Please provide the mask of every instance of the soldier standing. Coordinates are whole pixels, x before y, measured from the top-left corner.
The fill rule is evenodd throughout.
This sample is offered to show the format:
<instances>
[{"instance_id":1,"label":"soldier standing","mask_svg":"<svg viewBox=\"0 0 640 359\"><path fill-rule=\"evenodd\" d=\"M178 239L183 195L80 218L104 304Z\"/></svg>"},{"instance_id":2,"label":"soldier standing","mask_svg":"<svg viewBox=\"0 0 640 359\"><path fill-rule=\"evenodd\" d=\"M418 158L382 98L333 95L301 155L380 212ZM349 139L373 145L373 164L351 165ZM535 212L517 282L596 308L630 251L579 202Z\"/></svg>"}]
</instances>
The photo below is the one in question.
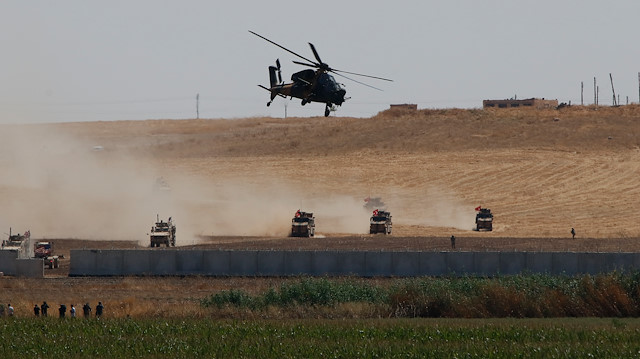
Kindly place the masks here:
<instances>
[{"instance_id":1,"label":"soldier standing","mask_svg":"<svg viewBox=\"0 0 640 359\"><path fill-rule=\"evenodd\" d=\"M62 304L61 304L59 308L59 317L61 318L65 318L66 310L67 310L66 305Z\"/></svg>"},{"instance_id":2,"label":"soldier standing","mask_svg":"<svg viewBox=\"0 0 640 359\"><path fill-rule=\"evenodd\" d=\"M14 314L14 308L10 305L12 304L8 304L8 316L12 317Z\"/></svg>"},{"instance_id":3,"label":"soldier standing","mask_svg":"<svg viewBox=\"0 0 640 359\"><path fill-rule=\"evenodd\" d=\"M34 315L37 317L41 316L40 315L40 309L38 305L36 303L34 306Z\"/></svg>"},{"instance_id":4,"label":"soldier standing","mask_svg":"<svg viewBox=\"0 0 640 359\"><path fill-rule=\"evenodd\" d=\"M455 249L455 241L456 239L454 235L451 235L450 239L451 241L451 248L454 249Z\"/></svg>"},{"instance_id":5,"label":"soldier standing","mask_svg":"<svg viewBox=\"0 0 640 359\"><path fill-rule=\"evenodd\" d=\"M74 304L71 304L70 314L72 318L75 318L76 316L76 310Z\"/></svg>"},{"instance_id":6,"label":"soldier standing","mask_svg":"<svg viewBox=\"0 0 640 359\"><path fill-rule=\"evenodd\" d=\"M571 228L571 231L572 239L576 239L575 238L576 233L574 228Z\"/></svg>"},{"instance_id":7,"label":"soldier standing","mask_svg":"<svg viewBox=\"0 0 640 359\"><path fill-rule=\"evenodd\" d=\"M47 311L49 307L49 306L45 300L41 306L41 310L42 314L43 317L47 317Z\"/></svg>"},{"instance_id":8,"label":"soldier standing","mask_svg":"<svg viewBox=\"0 0 640 359\"><path fill-rule=\"evenodd\" d=\"M100 317L102 316L104 307L102 303L100 301L96 307L96 317Z\"/></svg>"},{"instance_id":9,"label":"soldier standing","mask_svg":"<svg viewBox=\"0 0 640 359\"><path fill-rule=\"evenodd\" d=\"M91 308L88 302L84 304L82 308L83 310L83 316L86 318L90 317L91 309Z\"/></svg>"}]
</instances>

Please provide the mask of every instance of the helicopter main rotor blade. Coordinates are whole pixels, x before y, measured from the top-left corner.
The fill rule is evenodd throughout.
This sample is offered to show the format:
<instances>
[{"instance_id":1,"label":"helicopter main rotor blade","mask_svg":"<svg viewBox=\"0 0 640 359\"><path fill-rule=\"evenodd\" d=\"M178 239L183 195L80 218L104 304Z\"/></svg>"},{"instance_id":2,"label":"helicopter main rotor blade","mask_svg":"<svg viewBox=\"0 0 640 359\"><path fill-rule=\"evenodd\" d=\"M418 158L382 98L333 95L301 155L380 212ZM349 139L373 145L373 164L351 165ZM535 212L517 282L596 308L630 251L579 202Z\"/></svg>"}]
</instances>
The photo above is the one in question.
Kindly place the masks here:
<instances>
[{"instance_id":1,"label":"helicopter main rotor blade","mask_svg":"<svg viewBox=\"0 0 640 359\"><path fill-rule=\"evenodd\" d=\"M250 30L248 30L250 33L265 40L266 41L290 53L311 63L315 63L313 61L293 51L288 49L283 46L276 43Z\"/></svg>"},{"instance_id":2,"label":"helicopter main rotor blade","mask_svg":"<svg viewBox=\"0 0 640 359\"><path fill-rule=\"evenodd\" d=\"M360 81L354 79L346 76L338 72L335 72L335 69L334 71L330 71L334 73L334 74L352 81L370 88L383 92L383 90L379 88L375 87Z\"/></svg>"},{"instance_id":3,"label":"helicopter main rotor blade","mask_svg":"<svg viewBox=\"0 0 640 359\"><path fill-rule=\"evenodd\" d=\"M354 75L371 78L381 80L392 82L393 82L393 80L385 78L374 76L357 73L342 70L332 69L330 70L335 73L339 72L349 74Z\"/></svg>"},{"instance_id":4,"label":"helicopter main rotor blade","mask_svg":"<svg viewBox=\"0 0 640 359\"><path fill-rule=\"evenodd\" d=\"M310 67L318 68L318 66L314 64L306 63L293 60L292 62L296 64Z\"/></svg>"},{"instance_id":5,"label":"helicopter main rotor blade","mask_svg":"<svg viewBox=\"0 0 640 359\"><path fill-rule=\"evenodd\" d=\"M315 46L311 43L307 43L309 44L312 51L319 64L324 64L320 58L318 53L315 48ZM328 65L327 66L328 68Z\"/></svg>"}]
</instances>

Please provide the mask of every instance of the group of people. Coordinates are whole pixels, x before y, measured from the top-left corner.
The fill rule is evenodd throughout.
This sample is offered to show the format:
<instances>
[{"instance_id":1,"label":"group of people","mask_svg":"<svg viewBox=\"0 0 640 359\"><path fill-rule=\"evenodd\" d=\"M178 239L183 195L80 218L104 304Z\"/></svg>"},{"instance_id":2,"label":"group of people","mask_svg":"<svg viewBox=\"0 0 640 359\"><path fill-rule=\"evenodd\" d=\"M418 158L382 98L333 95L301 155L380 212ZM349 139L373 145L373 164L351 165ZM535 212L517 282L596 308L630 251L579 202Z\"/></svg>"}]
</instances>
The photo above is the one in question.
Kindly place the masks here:
<instances>
[{"instance_id":1,"label":"group of people","mask_svg":"<svg viewBox=\"0 0 640 359\"><path fill-rule=\"evenodd\" d=\"M33 310L35 317L47 317L50 306L45 301L39 306L35 303ZM85 303L82 307L83 315L86 318L92 317L91 316L92 309L89 303ZM95 308L95 317L98 318L102 316L104 311L104 306L100 300ZM64 304L60 304L58 311L60 318L65 318L67 311L67 306ZM76 318L76 309L73 303L70 308L69 313L72 318ZM9 315L13 315L13 310L10 310L11 314Z\"/></svg>"},{"instance_id":2,"label":"group of people","mask_svg":"<svg viewBox=\"0 0 640 359\"><path fill-rule=\"evenodd\" d=\"M13 315L14 317L14 307L9 303L6 308L8 316L12 317ZM5 314L5 308L1 303L0 305L0 316L4 316Z\"/></svg>"}]
</instances>

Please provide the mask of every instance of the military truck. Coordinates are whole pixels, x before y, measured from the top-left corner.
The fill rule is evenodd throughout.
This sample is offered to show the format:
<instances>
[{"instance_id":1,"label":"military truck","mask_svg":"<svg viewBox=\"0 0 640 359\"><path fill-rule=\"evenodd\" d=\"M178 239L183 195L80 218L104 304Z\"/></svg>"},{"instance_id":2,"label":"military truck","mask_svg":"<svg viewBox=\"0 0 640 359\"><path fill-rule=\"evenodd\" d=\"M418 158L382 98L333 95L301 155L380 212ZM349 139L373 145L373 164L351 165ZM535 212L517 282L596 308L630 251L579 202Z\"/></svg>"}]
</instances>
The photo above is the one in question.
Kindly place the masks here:
<instances>
[{"instance_id":1,"label":"military truck","mask_svg":"<svg viewBox=\"0 0 640 359\"><path fill-rule=\"evenodd\" d=\"M291 237L313 237L315 233L315 219L312 212L305 212L298 210L295 214L292 220L291 233Z\"/></svg>"},{"instance_id":2,"label":"military truck","mask_svg":"<svg viewBox=\"0 0 640 359\"><path fill-rule=\"evenodd\" d=\"M159 220L159 216L157 216L157 220L155 224L151 229L150 238L150 247L160 247L163 243L167 247L171 246L175 246L176 240L176 227L173 223L171 217L168 218L168 221Z\"/></svg>"},{"instance_id":3,"label":"military truck","mask_svg":"<svg viewBox=\"0 0 640 359\"><path fill-rule=\"evenodd\" d=\"M493 216L490 209L478 207L476 210L476 226L475 231L492 231Z\"/></svg>"},{"instance_id":4,"label":"military truck","mask_svg":"<svg viewBox=\"0 0 640 359\"><path fill-rule=\"evenodd\" d=\"M45 266L51 269L55 268L59 268L59 260L64 256L58 256L53 254L53 242L48 242L40 241L35 243L34 248L34 254L35 258L42 258Z\"/></svg>"},{"instance_id":5,"label":"military truck","mask_svg":"<svg viewBox=\"0 0 640 359\"><path fill-rule=\"evenodd\" d=\"M18 258L25 259L33 257L33 248L31 244L30 231L27 231L23 234L13 234L12 230L10 227L8 239L4 240L0 243L0 250L7 251L14 251L18 253Z\"/></svg>"},{"instance_id":6,"label":"military truck","mask_svg":"<svg viewBox=\"0 0 640 359\"><path fill-rule=\"evenodd\" d=\"M380 233L387 234L391 234L392 230L392 217L390 212L382 210L375 209L370 219L370 234L375 234Z\"/></svg>"}]
</instances>

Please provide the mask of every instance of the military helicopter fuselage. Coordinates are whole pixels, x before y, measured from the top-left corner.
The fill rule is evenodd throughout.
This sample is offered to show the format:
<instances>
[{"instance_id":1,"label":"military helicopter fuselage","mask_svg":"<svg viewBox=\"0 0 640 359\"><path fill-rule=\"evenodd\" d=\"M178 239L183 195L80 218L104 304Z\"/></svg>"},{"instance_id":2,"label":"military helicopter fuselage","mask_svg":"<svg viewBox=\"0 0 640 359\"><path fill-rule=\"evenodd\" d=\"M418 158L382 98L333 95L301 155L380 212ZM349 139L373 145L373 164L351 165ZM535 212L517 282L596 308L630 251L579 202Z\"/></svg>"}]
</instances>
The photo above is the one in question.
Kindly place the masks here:
<instances>
[{"instance_id":1,"label":"military helicopter fuselage","mask_svg":"<svg viewBox=\"0 0 640 359\"><path fill-rule=\"evenodd\" d=\"M302 105L311 102L316 102L328 104L334 104L340 106L345 100L346 90L337 82L333 76L320 70L314 71L309 69L294 73L291 77L291 83L285 84L279 84L276 82L271 82L271 88L268 90L272 92L271 101L278 95L283 95L287 97L293 97L302 99ZM270 67L270 71L273 71L274 67Z\"/></svg>"},{"instance_id":2,"label":"military helicopter fuselage","mask_svg":"<svg viewBox=\"0 0 640 359\"><path fill-rule=\"evenodd\" d=\"M317 62L312 61L254 32L250 31L253 34L309 62L307 63L292 61L297 64L314 68L316 70L308 69L294 73L291 77L291 83L284 83L282 80L281 69L279 59L276 62L276 66L269 66L270 87L259 85L258 86L270 92L270 100L267 104L268 107L277 96L294 98L299 98L303 106L311 102L325 103L325 117L329 115L331 110L334 109L334 105L341 106L345 101L346 91L341 84L337 82L330 72L369 87L380 90L374 87L355 80L339 73L345 73L388 81L393 81L388 79L339 70L333 69L327 64L322 62L313 44L309 43Z\"/></svg>"}]
</instances>

